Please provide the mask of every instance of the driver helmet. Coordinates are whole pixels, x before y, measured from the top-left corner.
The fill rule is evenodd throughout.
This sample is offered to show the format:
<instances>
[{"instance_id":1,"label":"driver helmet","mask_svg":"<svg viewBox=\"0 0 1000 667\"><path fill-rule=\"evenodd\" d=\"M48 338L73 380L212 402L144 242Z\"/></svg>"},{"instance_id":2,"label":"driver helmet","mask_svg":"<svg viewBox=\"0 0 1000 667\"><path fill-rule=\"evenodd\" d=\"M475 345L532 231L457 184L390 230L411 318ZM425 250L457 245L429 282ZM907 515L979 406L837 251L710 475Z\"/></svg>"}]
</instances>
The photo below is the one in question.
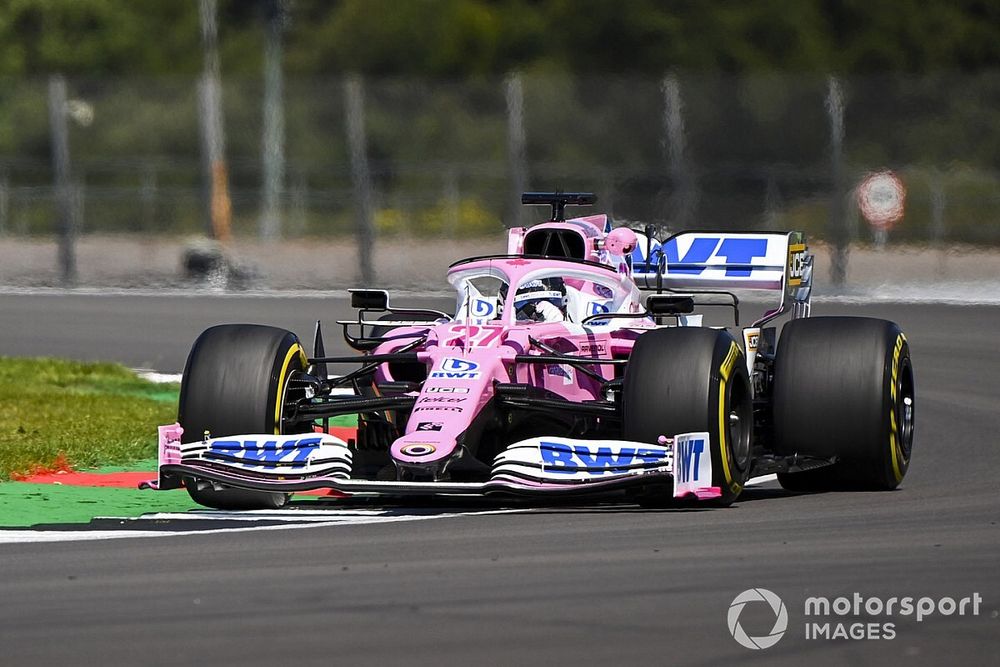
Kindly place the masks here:
<instances>
[{"instance_id":1,"label":"driver helmet","mask_svg":"<svg viewBox=\"0 0 1000 667\"><path fill-rule=\"evenodd\" d=\"M563 278L553 277L528 281L520 286L515 295L514 304L517 321L531 321L540 322L561 321L565 319L567 298ZM506 297L506 285L502 289L502 298Z\"/></svg>"}]
</instances>

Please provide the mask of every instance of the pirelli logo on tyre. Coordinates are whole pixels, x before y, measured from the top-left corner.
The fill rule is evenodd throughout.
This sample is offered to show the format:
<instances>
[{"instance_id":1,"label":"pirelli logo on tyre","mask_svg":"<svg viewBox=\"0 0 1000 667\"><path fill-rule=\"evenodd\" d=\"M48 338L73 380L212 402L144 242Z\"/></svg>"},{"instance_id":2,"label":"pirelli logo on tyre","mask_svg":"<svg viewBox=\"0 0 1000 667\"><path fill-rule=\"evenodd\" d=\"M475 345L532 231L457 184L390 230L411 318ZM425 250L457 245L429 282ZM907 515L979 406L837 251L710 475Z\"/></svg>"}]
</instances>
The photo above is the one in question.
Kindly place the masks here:
<instances>
[{"instance_id":1,"label":"pirelli logo on tyre","mask_svg":"<svg viewBox=\"0 0 1000 667\"><path fill-rule=\"evenodd\" d=\"M794 287L800 286L804 278L807 256L805 244L801 243L789 244L788 250L787 285Z\"/></svg>"}]
</instances>

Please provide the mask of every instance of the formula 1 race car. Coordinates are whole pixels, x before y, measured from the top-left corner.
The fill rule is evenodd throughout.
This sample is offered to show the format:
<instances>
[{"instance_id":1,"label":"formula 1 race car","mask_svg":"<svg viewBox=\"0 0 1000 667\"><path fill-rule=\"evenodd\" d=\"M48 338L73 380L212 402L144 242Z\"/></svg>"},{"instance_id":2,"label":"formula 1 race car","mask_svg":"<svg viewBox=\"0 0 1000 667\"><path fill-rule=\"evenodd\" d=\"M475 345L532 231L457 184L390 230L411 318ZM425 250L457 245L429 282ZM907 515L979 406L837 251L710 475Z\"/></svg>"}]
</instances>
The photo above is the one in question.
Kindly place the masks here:
<instances>
[{"instance_id":1,"label":"formula 1 race car","mask_svg":"<svg viewBox=\"0 0 1000 667\"><path fill-rule=\"evenodd\" d=\"M446 277L458 295L454 313L392 307L384 290L351 290L357 318L340 322L346 342L360 355L326 356L319 322L311 358L291 331L265 326L232 323L206 329L193 345L183 376L177 424L160 427L159 477L148 485L160 489L185 487L197 503L223 509L281 507L295 491L327 488L346 494L483 496L612 494L648 505L668 504L678 497L724 506L735 501L749 478L774 473L785 488L804 491L845 488L893 489L902 481L910 460L914 420L914 378L906 338L895 323L869 318L810 317L813 260L801 233L682 232L658 242L651 229L613 228L609 215L565 219L566 206L593 204L593 195L582 193L525 193L524 204L552 206L552 219L532 227L509 229L507 254L466 259L452 264ZM781 301L746 328L739 328L739 301L735 290L772 290ZM733 309L736 328L704 326L696 307L722 304ZM331 417L357 414L355 438L331 434ZM790 316L779 336L771 322L784 313Z\"/></svg>"}]
</instances>

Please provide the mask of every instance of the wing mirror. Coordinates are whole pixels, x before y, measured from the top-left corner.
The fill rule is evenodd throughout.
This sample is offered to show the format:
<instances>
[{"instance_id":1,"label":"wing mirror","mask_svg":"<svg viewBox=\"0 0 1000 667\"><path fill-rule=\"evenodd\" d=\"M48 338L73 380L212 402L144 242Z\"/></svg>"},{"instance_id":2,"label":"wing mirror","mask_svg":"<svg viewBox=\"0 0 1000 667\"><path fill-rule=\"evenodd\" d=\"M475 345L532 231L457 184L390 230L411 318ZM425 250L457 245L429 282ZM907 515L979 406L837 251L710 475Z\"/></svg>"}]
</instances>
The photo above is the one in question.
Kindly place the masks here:
<instances>
[{"instance_id":1,"label":"wing mirror","mask_svg":"<svg viewBox=\"0 0 1000 667\"><path fill-rule=\"evenodd\" d=\"M379 310L388 310L388 292L383 290L352 289L348 291L351 295L351 307L356 309Z\"/></svg>"},{"instance_id":2,"label":"wing mirror","mask_svg":"<svg viewBox=\"0 0 1000 667\"><path fill-rule=\"evenodd\" d=\"M688 314L694 312L694 300L693 296L665 294L658 294L647 297L646 304L646 308L649 313L655 315L675 315Z\"/></svg>"}]
</instances>

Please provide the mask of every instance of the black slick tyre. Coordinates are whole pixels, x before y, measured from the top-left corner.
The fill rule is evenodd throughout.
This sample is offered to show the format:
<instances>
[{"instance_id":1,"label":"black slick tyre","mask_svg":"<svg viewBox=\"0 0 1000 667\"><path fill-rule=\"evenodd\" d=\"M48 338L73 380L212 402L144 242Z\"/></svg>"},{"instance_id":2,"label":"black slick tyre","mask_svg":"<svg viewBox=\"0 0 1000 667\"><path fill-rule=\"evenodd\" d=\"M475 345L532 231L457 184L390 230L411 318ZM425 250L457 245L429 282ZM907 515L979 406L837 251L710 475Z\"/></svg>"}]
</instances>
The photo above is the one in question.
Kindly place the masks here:
<instances>
[{"instance_id":1,"label":"black slick tyre","mask_svg":"<svg viewBox=\"0 0 1000 667\"><path fill-rule=\"evenodd\" d=\"M670 437L685 432L709 432L713 475L712 485L720 488L722 495L714 504L729 505L738 497L749 475L753 419L753 407L744 355L728 332L707 328L679 327L649 331L638 338L633 348L625 374L623 390L623 437L627 440L656 443L660 435Z\"/></svg>"},{"instance_id":2,"label":"black slick tyre","mask_svg":"<svg viewBox=\"0 0 1000 667\"><path fill-rule=\"evenodd\" d=\"M178 420L184 431L183 442L197 441L206 431L213 437L250 433L278 433L300 430L283 423L282 412L285 389L290 373L304 370L307 360L303 349L294 333L274 327L244 324L230 324L212 327L203 332L195 342L187 360L181 386ZM207 482L185 478L185 485L193 500L207 507L230 510L279 508L286 504L289 494L229 488L217 489Z\"/></svg>"},{"instance_id":3,"label":"black slick tyre","mask_svg":"<svg viewBox=\"0 0 1000 667\"><path fill-rule=\"evenodd\" d=\"M810 317L787 322L779 339L775 362L773 410L776 452L785 455L798 454L837 460L834 465L803 472L778 474L779 481L787 490L804 491L852 489L891 490L898 486L909 469L914 429L914 377L907 340L896 323L878 319L855 317Z\"/></svg>"}]
</instances>

